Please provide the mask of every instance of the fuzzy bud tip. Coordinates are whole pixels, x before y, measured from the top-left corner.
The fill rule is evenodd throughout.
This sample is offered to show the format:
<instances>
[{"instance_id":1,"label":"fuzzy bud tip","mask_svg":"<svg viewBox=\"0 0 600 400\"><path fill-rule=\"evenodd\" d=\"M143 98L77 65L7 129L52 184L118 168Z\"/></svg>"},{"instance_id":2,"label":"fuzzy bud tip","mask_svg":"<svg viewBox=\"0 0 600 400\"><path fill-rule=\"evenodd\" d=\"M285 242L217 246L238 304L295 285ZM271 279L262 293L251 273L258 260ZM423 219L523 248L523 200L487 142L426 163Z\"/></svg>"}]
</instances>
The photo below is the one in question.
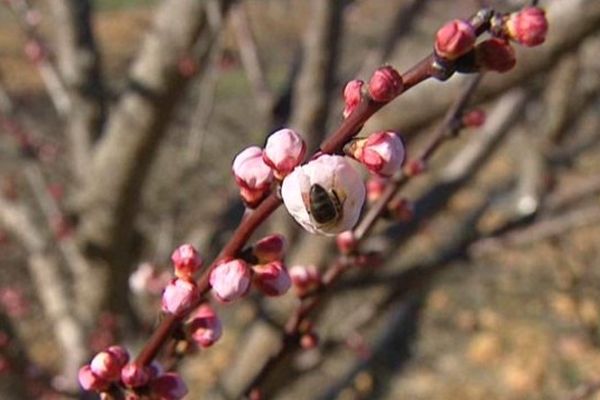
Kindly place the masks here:
<instances>
[{"instance_id":1,"label":"fuzzy bud tip","mask_svg":"<svg viewBox=\"0 0 600 400\"><path fill-rule=\"evenodd\" d=\"M449 22L439 29L436 35L435 48L436 55L448 60L454 60L470 51L474 46L476 39L476 34L474 29L468 22L456 19Z\"/></svg>"},{"instance_id":2,"label":"fuzzy bud tip","mask_svg":"<svg viewBox=\"0 0 600 400\"><path fill-rule=\"evenodd\" d=\"M384 66L375 71L369 82L369 93L372 99L377 102L389 102L397 96L403 91L403 81L401 76L395 69L390 66Z\"/></svg>"}]
</instances>

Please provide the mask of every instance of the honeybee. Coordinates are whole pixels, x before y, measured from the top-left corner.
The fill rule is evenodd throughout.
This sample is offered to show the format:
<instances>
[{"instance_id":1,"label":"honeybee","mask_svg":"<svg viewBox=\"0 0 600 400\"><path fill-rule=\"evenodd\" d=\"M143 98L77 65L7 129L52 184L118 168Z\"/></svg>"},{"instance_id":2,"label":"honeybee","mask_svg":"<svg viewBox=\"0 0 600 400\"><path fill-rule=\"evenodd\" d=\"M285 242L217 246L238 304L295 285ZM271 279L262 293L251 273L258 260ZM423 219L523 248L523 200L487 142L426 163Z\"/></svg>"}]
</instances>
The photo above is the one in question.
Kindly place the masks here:
<instances>
[{"instance_id":1,"label":"honeybee","mask_svg":"<svg viewBox=\"0 0 600 400\"><path fill-rule=\"evenodd\" d=\"M342 217L342 205L339 197L335 190L328 191L319 184L313 184L310 188L308 199L308 211L311 218L315 223L321 226L335 224Z\"/></svg>"}]
</instances>

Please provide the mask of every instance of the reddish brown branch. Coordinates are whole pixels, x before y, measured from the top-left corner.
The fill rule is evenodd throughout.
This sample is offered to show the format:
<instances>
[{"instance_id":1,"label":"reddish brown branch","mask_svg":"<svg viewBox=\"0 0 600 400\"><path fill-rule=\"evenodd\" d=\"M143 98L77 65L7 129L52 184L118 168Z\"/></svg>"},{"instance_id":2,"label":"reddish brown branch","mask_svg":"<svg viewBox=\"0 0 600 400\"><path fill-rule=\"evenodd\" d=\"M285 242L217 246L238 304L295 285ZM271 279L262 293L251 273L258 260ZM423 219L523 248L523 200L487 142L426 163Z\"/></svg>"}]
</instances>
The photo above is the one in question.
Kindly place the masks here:
<instances>
[{"instance_id":1,"label":"reddish brown branch","mask_svg":"<svg viewBox=\"0 0 600 400\"><path fill-rule=\"evenodd\" d=\"M320 149L322 153L336 153L341 151L343 147L352 137L358 133L366 121L376 112L389 102L376 102L364 95L361 103L333 134L321 144ZM256 210L243 219L236 231L218 256L216 261L226 257L235 257L253 233L280 205L281 201L276 194L270 194ZM171 332L180 319L172 317L168 317L163 320L137 357L136 362L143 365L149 364L169 338ZM404 88L405 92L419 83L429 78L439 76L440 71L433 53L422 60L403 75ZM478 34L483 33L488 26L491 13L487 11L483 11L474 16L471 20ZM318 300L312 300L303 305L295 318L297 322L290 323L289 327L295 327L318 305ZM198 282L201 293L205 294L210 290L209 276L215 262L205 270ZM332 284L341 273L333 273L331 280L328 284ZM293 341L284 336L283 341L287 343ZM246 392L255 387L251 384ZM264 365L273 365L272 360Z\"/></svg>"},{"instance_id":2,"label":"reddish brown branch","mask_svg":"<svg viewBox=\"0 0 600 400\"><path fill-rule=\"evenodd\" d=\"M304 298L288 320L281 338L282 344L278 351L267 360L253 380L246 387L243 393L247 394L260 386L262 382L277 365L281 359L299 347L298 340L301 334L300 330L303 322L308 316L320 306L324 298L323 294L329 290L352 265L352 259L346 256L340 256L325 273L318 291ZM418 159L426 162L446 139L457 134L461 126L458 122L462 115L467 104L481 80L481 75L474 78L465 88L455 103L449 110L444 120L430 141L423 149ZM382 196L361 222L354 230L354 236L359 240L363 239L382 214L399 189L410 180L410 176L400 173L387 186Z\"/></svg>"}]
</instances>

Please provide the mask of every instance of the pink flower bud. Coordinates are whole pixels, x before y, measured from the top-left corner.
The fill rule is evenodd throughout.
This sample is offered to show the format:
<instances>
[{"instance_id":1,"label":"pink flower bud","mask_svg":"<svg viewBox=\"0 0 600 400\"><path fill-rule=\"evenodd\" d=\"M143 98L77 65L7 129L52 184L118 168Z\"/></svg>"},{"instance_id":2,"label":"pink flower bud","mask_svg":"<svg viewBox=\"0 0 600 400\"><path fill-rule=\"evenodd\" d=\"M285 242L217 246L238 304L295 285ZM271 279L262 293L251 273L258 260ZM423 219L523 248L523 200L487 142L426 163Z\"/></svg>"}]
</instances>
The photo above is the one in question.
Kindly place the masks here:
<instances>
[{"instance_id":1,"label":"pink flower bud","mask_svg":"<svg viewBox=\"0 0 600 400\"><path fill-rule=\"evenodd\" d=\"M104 380L109 382L118 380L120 377L120 373L122 365L118 362L120 361L119 357L113 354L106 351L103 351L95 355L90 364L90 367L93 373Z\"/></svg>"},{"instance_id":2,"label":"pink flower bud","mask_svg":"<svg viewBox=\"0 0 600 400\"><path fill-rule=\"evenodd\" d=\"M254 275L253 278L254 285L263 293L268 296L279 296L285 294L291 286L291 280L287 270L281 261L273 261L273 262L253 266Z\"/></svg>"},{"instance_id":3,"label":"pink flower bud","mask_svg":"<svg viewBox=\"0 0 600 400\"><path fill-rule=\"evenodd\" d=\"M264 191L269 189L273 179L273 174L271 168L263 161L263 150L256 146L252 146L245 149L236 156L233 162L233 172L237 183L241 188L253 191Z\"/></svg>"},{"instance_id":4,"label":"pink flower bud","mask_svg":"<svg viewBox=\"0 0 600 400\"><path fill-rule=\"evenodd\" d=\"M354 141L355 145L350 147L352 151L352 156L361 162L370 172L384 176L390 176L399 170L405 159L406 151L403 143L397 134L390 132L379 132L370 135L365 141L365 139Z\"/></svg>"},{"instance_id":5,"label":"pink flower bud","mask_svg":"<svg viewBox=\"0 0 600 400\"><path fill-rule=\"evenodd\" d=\"M299 295L301 295L308 290L313 288L319 285L321 281L321 277L317 267L313 265L303 266L297 265L299 266L294 266L289 269L289 274L291 278L293 284L298 292Z\"/></svg>"},{"instance_id":6,"label":"pink flower bud","mask_svg":"<svg viewBox=\"0 0 600 400\"><path fill-rule=\"evenodd\" d=\"M474 46L476 39L476 34L474 28L467 22L460 20L454 20L447 23L437 31L435 46L436 54L443 58L450 60L454 60L470 51Z\"/></svg>"},{"instance_id":7,"label":"pink flower bud","mask_svg":"<svg viewBox=\"0 0 600 400\"><path fill-rule=\"evenodd\" d=\"M409 176L413 177L419 175L425 171L426 167L426 165L424 161L420 159L416 159L408 161L404 169L405 173Z\"/></svg>"},{"instance_id":8,"label":"pink flower bud","mask_svg":"<svg viewBox=\"0 0 600 400\"><path fill-rule=\"evenodd\" d=\"M210 283L212 287L212 294L220 301L227 303L231 302L245 295L249 288L251 275L248 265L242 259L232 259L234 260L222 261L216 265L210 274Z\"/></svg>"},{"instance_id":9,"label":"pink flower bud","mask_svg":"<svg viewBox=\"0 0 600 400\"><path fill-rule=\"evenodd\" d=\"M126 365L129 360L129 356L130 357L128 352L124 347L115 345L114 346L110 346L106 351L115 357L118 364L121 368Z\"/></svg>"},{"instance_id":10,"label":"pink flower bud","mask_svg":"<svg viewBox=\"0 0 600 400\"><path fill-rule=\"evenodd\" d=\"M493 38L484 41L476 46L475 51L475 56L476 64L480 69L502 73L509 71L516 65L516 57L513 47L507 41L497 38Z\"/></svg>"},{"instance_id":11,"label":"pink flower bud","mask_svg":"<svg viewBox=\"0 0 600 400\"><path fill-rule=\"evenodd\" d=\"M78 380L80 385L84 390L89 391L100 391L108 389L109 384L107 381L99 377L92 372L90 365L85 365L81 367L78 373Z\"/></svg>"},{"instance_id":12,"label":"pink flower bud","mask_svg":"<svg viewBox=\"0 0 600 400\"><path fill-rule=\"evenodd\" d=\"M463 115L462 119L462 123L464 127L480 127L484 124L486 119L486 115L484 111L480 109L473 109Z\"/></svg>"},{"instance_id":13,"label":"pink flower bud","mask_svg":"<svg viewBox=\"0 0 600 400\"><path fill-rule=\"evenodd\" d=\"M187 387L179 375L175 373L166 373L150 381L150 392L158 398L162 400L178 400L183 398L188 393L188 389Z\"/></svg>"},{"instance_id":14,"label":"pink flower bud","mask_svg":"<svg viewBox=\"0 0 600 400\"><path fill-rule=\"evenodd\" d=\"M384 66L375 71L369 82L369 93L372 99L377 102L389 102L401 93L403 89L403 81L401 76L395 69L390 66Z\"/></svg>"},{"instance_id":15,"label":"pink flower bud","mask_svg":"<svg viewBox=\"0 0 600 400\"><path fill-rule=\"evenodd\" d=\"M200 294L197 286L194 282L179 278L171 281L166 287L162 297L162 309L164 312L180 316L186 313L194 304L198 299Z\"/></svg>"},{"instance_id":16,"label":"pink flower bud","mask_svg":"<svg viewBox=\"0 0 600 400\"><path fill-rule=\"evenodd\" d=\"M269 262L280 260L283 258L286 244L285 238L279 234L272 234L261 239L255 243L252 250L253 254L257 259L259 264L265 264Z\"/></svg>"},{"instance_id":17,"label":"pink flower bud","mask_svg":"<svg viewBox=\"0 0 600 400\"><path fill-rule=\"evenodd\" d=\"M270 189L268 188L264 189L252 190L241 187L240 190L240 196L245 204L248 208L252 209L256 208L269 193Z\"/></svg>"},{"instance_id":18,"label":"pink flower bud","mask_svg":"<svg viewBox=\"0 0 600 400\"><path fill-rule=\"evenodd\" d=\"M276 178L281 180L303 161L306 151L306 144L300 135L291 129L282 129L269 136L263 154L263 159L266 164L271 167Z\"/></svg>"},{"instance_id":19,"label":"pink flower bud","mask_svg":"<svg viewBox=\"0 0 600 400\"><path fill-rule=\"evenodd\" d=\"M174 251L171 256L175 271L177 277L189 279L202 266L202 261L196 249L190 244L183 244Z\"/></svg>"},{"instance_id":20,"label":"pink flower bud","mask_svg":"<svg viewBox=\"0 0 600 400\"><path fill-rule=\"evenodd\" d=\"M40 42L36 40L29 40L25 45L25 52L26 56L30 59L30 61L36 64L44 60L47 56L46 50Z\"/></svg>"},{"instance_id":21,"label":"pink flower bud","mask_svg":"<svg viewBox=\"0 0 600 400\"><path fill-rule=\"evenodd\" d=\"M146 367L139 365L135 363L131 363L124 366L121 372L121 380L126 386L134 388L139 387L146 385L149 381L151 377L150 371Z\"/></svg>"},{"instance_id":22,"label":"pink flower bud","mask_svg":"<svg viewBox=\"0 0 600 400\"><path fill-rule=\"evenodd\" d=\"M362 88L365 83L361 80L350 80L346 85L343 92L345 105L343 112L344 118L347 118L354 110L359 105L362 98Z\"/></svg>"},{"instance_id":23,"label":"pink flower bud","mask_svg":"<svg viewBox=\"0 0 600 400\"><path fill-rule=\"evenodd\" d=\"M319 338L317 334L313 332L303 334L300 339L300 345L302 349L308 350L313 349L317 347L319 343Z\"/></svg>"},{"instance_id":24,"label":"pink flower bud","mask_svg":"<svg viewBox=\"0 0 600 400\"><path fill-rule=\"evenodd\" d=\"M545 11L537 7L526 7L520 11L510 14L510 15L506 23L507 33L510 38L525 46L532 47L542 44L545 40L548 28L548 22L545 15Z\"/></svg>"},{"instance_id":25,"label":"pink flower bud","mask_svg":"<svg viewBox=\"0 0 600 400\"><path fill-rule=\"evenodd\" d=\"M376 201L380 198L384 191L387 183L387 181L385 178L375 175L371 175L367 181L366 185L367 197L368 201L372 203Z\"/></svg>"},{"instance_id":26,"label":"pink flower bud","mask_svg":"<svg viewBox=\"0 0 600 400\"><path fill-rule=\"evenodd\" d=\"M206 304L202 304L196 311L187 325L187 329L195 343L199 346L204 348L212 346L222 336L222 325L218 317L210 305Z\"/></svg>"},{"instance_id":27,"label":"pink flower bud","mask_svg":"<svg viewBox=\"0 0 600 400\"><path fill-rule=\"evenodd\" d=\"M349 231L341 232L336 238L336 243L339 250L342 254L347 254L355 250L358 243L354 235L353 231Z\"/></svg>"}]
</instances>

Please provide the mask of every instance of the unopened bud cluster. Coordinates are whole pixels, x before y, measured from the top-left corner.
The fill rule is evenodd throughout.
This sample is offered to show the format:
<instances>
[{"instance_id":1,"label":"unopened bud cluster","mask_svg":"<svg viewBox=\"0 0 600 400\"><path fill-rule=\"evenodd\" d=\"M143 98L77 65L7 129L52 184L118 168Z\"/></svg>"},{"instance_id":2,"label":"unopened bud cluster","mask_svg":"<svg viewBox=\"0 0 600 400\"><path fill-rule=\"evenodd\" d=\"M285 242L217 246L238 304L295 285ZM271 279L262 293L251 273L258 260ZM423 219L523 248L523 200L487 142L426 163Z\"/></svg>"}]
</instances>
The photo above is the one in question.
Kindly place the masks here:
<instances>
[{"instance_id":1,"label":"unopened bud cluster","mask_svg":"<svg viewBox=\"0 0 600 400\"><path fill-rule=\"evenodd\" d=\"M257 146L248 147L237 155L233 162L233 173L240 190L240 195L247 206L254 209L270 192L274 179L281 180L303 161L306 150L306 144L299 134L290 129L282 129L270 135L264 149Z\"/></svg>"},{"instance_id":2,"label":"unopened bud cluster","mask_svg":"<svg viewBox=\"0 0 600 400\"><path fill-rule=\"evenodd\" d=\"M493 71L502 73L508 71L514 67L516 63L515 53L509 41L513 41L528 47L541 45L544 41L549 27L544 11L537 7L527 7L519 11L505 15L497 14L492 19L492 27L489 32L494 36L476 45L477 33L474 28L468 21L458 20L450 21L437 31L434 49L436 56L440 59L455 63L456 70L461 72Z\"/></svg>"},{"instance_id":3,"label":"unopened bud cluster","mask_svg":"<svg viewBox=\"0 0 600 400\"><path fill-rule=\"evenodd\" d=\"M279 296L285 294L291 286L291 280L283 261L285 241L281 235L270 235L260 240L252 247L253 263L251 264L242 259L223 259L212 270L210 276L210 282L213 294L218 301L225 303L229 303L244 296L253 284L259 291L268 296Z\"/></svg>"},{"instance_id":4,"label":"unopened bud cluster","mask_svg":"<svg viewBox=\"0 0 600 400\"><path fill-rule=\"evenodd\" d=\"M126 391L128 399L143 399L141 392L148 393L155 398L166 400L178 400L183 398L188 392L186 385L177 373L163 373L162 369L156 363L146 367L133 363L129 363L129 354L122 346L112 346L95 355L89 364L79 369L78 379L82 388L87 391L106 392L112 387L118 387Z\"/></svg>"}]
</instances>

